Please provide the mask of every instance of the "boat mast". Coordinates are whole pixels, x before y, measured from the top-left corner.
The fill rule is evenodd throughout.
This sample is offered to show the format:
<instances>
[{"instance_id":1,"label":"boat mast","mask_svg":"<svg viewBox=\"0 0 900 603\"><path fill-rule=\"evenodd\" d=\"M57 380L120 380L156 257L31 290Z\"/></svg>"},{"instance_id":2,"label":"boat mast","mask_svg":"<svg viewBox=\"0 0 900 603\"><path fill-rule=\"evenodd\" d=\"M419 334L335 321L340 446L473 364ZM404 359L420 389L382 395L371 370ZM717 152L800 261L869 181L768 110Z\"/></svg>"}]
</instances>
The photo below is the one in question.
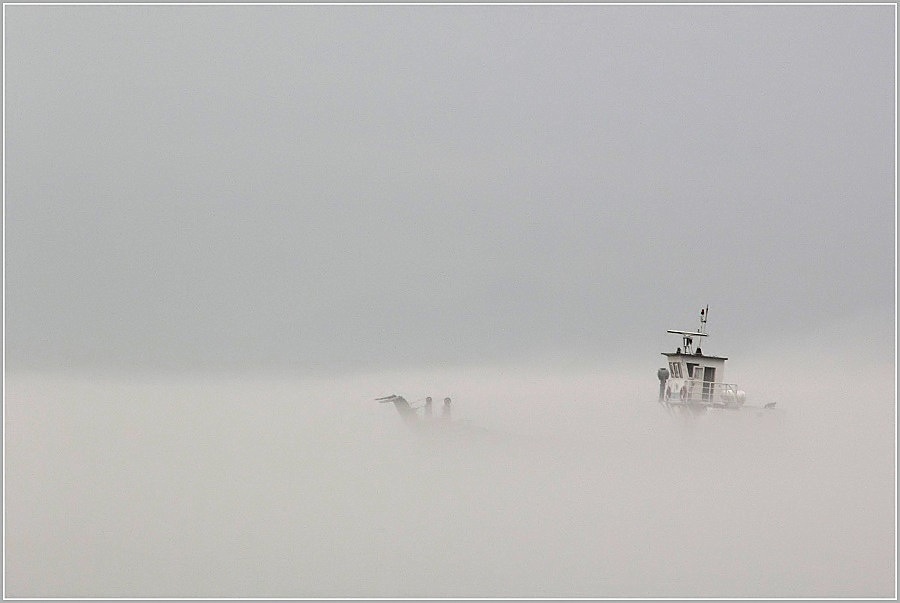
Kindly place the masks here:
<instances>
[{"instance_id":1,"label":"boat mast","mask_svg":"<svg viewBox=\"0 0 900 603\"><path fill-rule=\"evenodd\" d=\"M696 332L677 330L668 330L667 333L678 334L682 336L683 346L683 353L689 355L694 353L693 344L693 337L707 337L706 328L706 324L708 316L708 304L705 308L701 308L700 313L700 324L699 328Z\"/></svg>"},{"instance_id":2,"label":"boat mast","mask_svg":"<svg viewBox=\"0 0 900 603\"><path fill-rule=\"evenodd\" d=\"M700 313L700 324L699 333L706 334L706 325L708 317L708 304L705 309L701 308Z\"/></svg>"}]
</instances>

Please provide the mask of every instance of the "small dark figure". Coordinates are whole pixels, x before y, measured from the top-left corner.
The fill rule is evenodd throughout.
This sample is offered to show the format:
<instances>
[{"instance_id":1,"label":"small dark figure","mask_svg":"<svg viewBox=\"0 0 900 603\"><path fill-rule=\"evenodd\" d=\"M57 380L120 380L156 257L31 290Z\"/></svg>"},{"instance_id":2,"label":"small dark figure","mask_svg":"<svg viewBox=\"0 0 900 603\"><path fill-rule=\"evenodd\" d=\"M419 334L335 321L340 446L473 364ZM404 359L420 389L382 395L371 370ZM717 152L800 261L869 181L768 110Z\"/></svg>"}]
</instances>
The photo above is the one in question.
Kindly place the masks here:
<instances>
[{"instance_id":1,"label":"small dark figure","mask_svg":"<svg viewBox=\"0 0 900 603\"><path fill-rule=\"evenodd\" d=\"M677 354L681 354L681 349L679 346L676 351Z\"/></svg>"},{"instance_id":2,"label":"small dark figure","mask_svg":"<svg viewBox=\"0 0 900 603\"><path fill-rule=\"evenodd\" d=\"M431 396L425 398L424 415L430 419L433 415L433 402Z\"/></svg>"},{"instance_id":3,"label":"small dark figure","mask_svg":"<svg viewBox=\"0 0 900 603\"><path fill-rule=\"evenodd\" d=\"M442 419L450 420L451 416L451 400L449 397L445 397L443 402L442 415Z\"/></svg>"},{"instance_id":4,"label":"small dark figure","mask_svg":"<svg viewBox=\"0 0 900 603\"><path fill-rule=\"evenodd\" d=\"M699 356L702 355L702 351L701 348L698 347L695 354Z\"/></svg>"}]
</instances>

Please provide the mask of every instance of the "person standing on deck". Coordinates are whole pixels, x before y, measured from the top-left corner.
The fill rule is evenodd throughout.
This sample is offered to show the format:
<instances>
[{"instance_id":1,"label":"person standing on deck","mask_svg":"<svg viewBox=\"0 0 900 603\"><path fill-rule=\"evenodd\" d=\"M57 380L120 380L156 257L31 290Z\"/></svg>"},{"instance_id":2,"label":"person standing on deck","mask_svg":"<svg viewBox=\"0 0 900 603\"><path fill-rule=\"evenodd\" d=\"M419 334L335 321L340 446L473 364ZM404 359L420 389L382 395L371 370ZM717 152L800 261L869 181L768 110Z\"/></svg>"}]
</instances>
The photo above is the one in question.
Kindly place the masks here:
<instances>
[{"instance_id":1,"label":"person standing on deck","mask_svg":"<svg viewBox=\"0 0 900 603\"><path fill-rule=\"evenodd\" d=\"M433 415L433 403L432 399L429 395L425 400L424 413L425 417L430 419Z\"/></svg>"}]
</instances>

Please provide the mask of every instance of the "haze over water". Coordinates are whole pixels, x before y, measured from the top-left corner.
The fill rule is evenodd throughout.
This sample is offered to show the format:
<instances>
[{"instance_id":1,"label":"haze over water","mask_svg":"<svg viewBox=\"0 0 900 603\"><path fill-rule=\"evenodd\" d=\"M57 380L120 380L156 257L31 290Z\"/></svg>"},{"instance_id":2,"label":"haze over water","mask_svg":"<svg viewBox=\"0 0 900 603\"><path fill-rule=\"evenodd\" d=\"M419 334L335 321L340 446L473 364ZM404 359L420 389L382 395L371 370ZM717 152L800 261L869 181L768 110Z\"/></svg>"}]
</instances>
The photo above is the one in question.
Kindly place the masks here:
<instances>
[{"instance_id":1,"label":"haze over water","mask_svg":"<svg viewBox=\"0 0 900 603\"><path fill-rule=\"evenodd\" d=\"M465 370L363 375L334 380L255 377L117 378L33 375L12 376L7 386L7 594L12 596L295 597L605 597L701 596L798 597L891 596L894 582L894 433L889 380L883 372L859 396L815 391L809 400L787 386L778 413L716 414L689 421L668 415L655 401L655 372L593 372L469 368ZM427 393L438 399L453 394L455 418L472 426L472 434L441 438L408 430L394 410L372 398L399 392L416 404ZM853 379L832 380L842 391Z\"/></svg>"}]
</instances>

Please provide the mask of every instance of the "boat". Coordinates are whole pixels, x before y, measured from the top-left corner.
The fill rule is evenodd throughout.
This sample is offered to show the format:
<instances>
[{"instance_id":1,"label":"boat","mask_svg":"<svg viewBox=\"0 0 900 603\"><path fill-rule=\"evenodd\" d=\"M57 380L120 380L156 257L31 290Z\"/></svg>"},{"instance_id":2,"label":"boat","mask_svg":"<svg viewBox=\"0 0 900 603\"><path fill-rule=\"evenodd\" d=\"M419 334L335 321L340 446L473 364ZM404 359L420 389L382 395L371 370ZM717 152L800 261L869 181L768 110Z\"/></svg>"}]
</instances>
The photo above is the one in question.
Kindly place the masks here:
<instances>
[{"instance_id":1,"label":"boat","mask_svg":"<svg viewBox=\"0 0 900 603\"><path fill-rule=\"evenodd\" d=\"M451 418L451 399L445 397L440 416L433 416L430 397L425 399L425 404L414 406L402 395L392 394L392 395L376 398L375 401L382 404L392 404L405 424L415 433L430 439L437 438L441 440L496 443L511 440L509 434L499 433L474 424L470 420Z\"/></svg>"},{"instance_id":2,"label":"boat","mask_svg":"<svg viewBox=\"0 0 900 603\"><path fill-rule=\"evenodd\" d=\"M709 411L771 410L775 408L775 401L758 406L748 405L746 393L737 384L725 382L724 376L726 357L703 353L702 344L708 338L707 325L709 310L707 306L700 310L700 322L698 330L667 330L667 333L677 335L681 338L681 346L673 352L661 352L667 358L667 366L658 369L659 391L658 402L672 413L703 414Z\"/></svg>"}]
</instances>

